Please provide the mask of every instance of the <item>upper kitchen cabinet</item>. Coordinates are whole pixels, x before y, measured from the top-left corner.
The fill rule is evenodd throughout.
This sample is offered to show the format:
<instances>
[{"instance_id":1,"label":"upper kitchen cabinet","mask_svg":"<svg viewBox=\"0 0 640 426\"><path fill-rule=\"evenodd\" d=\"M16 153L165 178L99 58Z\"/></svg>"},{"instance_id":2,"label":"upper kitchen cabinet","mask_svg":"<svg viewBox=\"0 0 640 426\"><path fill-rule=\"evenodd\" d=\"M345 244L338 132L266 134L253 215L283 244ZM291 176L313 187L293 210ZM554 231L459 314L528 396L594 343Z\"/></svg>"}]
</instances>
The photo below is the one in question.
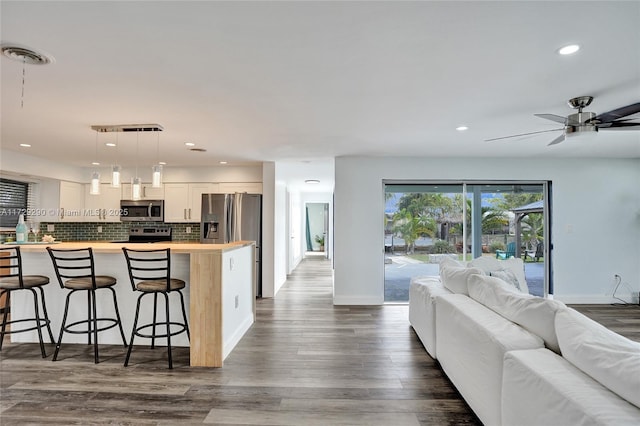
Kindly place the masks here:
<instances>
[{"instance_id":1,"label":"upper kitchen cabinet","mask_svg":"<svg viewBox=\"0 0 640 426\"><path fill-rule=\"evenodd\" d=\"M97 222L120 222L120 210L121 188L115 188L108 184L100 184L100 195L92 195L89 193L91 185L86 183L84 193L84 205L85 213L84 221Z\"/></svg>"},{"instance_id":2,"label":"upper kitchen cabinet","mask_svg":"<svg viewBox=\"0 0 640 426\"><path fill-rule=\"evenodd\" d=\"M258 194L262 194L262 182L227 182L223 183L219 183L218 189L215 193L243 193Z\"/></svg>"},{"instance_id":3,"label":"upper kitchen cabinet","mask_svg":"<svg viewBox=\"0 0 640 426\"><path fill-rule=\"evenodd\" d=\"M163 185L159 188L154 188L151 183L143 183L142 188L141 195L142 193L141 199L146 200L165 200L165 190ZM120 186L122 186L122 192L121 199L126 200L131 200L131 183L125 183Z\"/></svg>"},{"instance_id":4,"label":"upper kitchen cabinet","mask_svg":"<svg viewBox=\"0 0 640 426\"><path fill-rule=\"evenodd\" d=\"M190 222L199 223L201 218L201 204L202 194L218 192L218 184L212 183L169 183L165 185L165 204L164 208L165 222Z\"/></svg>"},{"instance_id":5,"label":"upper kitchen cabinet","mask_svg":"<svg viewBox=\"0 0 640 426\"><path fill-rule=\"evenodd\" d=\"M79 183L64 181L60 181L59 202L58 216L56 220L66 222L75 222L84 221L84 185Z\"/></svg>"}]
</instances>

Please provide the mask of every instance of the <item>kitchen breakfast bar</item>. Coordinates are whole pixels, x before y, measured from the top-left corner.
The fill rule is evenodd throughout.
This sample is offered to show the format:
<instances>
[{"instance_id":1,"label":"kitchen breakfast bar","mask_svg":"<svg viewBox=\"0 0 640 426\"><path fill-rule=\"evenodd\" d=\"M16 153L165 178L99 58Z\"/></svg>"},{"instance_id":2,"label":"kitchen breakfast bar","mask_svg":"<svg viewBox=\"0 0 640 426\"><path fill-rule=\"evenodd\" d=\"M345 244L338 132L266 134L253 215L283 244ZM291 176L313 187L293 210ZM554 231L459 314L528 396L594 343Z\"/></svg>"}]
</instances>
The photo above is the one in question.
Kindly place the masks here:
<instances>
[{"instance_id":1,"label":"kitchen breakfast bar","mask_svg":"<svg viewBox=\"0 0 640 426\"><path fill-rule=\"evenodd\" d=\"M184 333L172 339L172 346L190 346L190 366L222 367L223 361L254 322L256 301L255 294L255 242L245 241L221 244L179 243L117 243L82 241L51 244L41 243L20 245L23 261L24 274L44 275L50 277L50 284L44 286L46 303L54 335L57 340L67 291L59 287L51 260L46 250L47 245L57 249L70 249L92 247L95 260L96 274L111 275L117 279L116 289L117 299L125 333L128 340L131 332L137 297L131 287L122 247L142 250L171 248L171 276L184 280L187 284L184 294L188 301L187 305L190 331L190 340ZM11 299L11 316L16 319L24 315L33 315L33 304L31 296L22 292L15 292ZM99 333L99 344L123 344L117 327ZM113 314L113 303L110 293L99 295L98 296L98 313ZM86 318L86 304L78 303L70 307L69 322ZM38 342L37 333L33 332L12 334L12 342ZM64 358L64 345L71 343L86 343L86 336L64 334L60 358ZM140 321L151 319L151 304L147 310L144 306ZM179 298L170 301L172 312L180 312ZM148 339L136 339L135 345L148 345Z\"/></svg>"}]
</instances>

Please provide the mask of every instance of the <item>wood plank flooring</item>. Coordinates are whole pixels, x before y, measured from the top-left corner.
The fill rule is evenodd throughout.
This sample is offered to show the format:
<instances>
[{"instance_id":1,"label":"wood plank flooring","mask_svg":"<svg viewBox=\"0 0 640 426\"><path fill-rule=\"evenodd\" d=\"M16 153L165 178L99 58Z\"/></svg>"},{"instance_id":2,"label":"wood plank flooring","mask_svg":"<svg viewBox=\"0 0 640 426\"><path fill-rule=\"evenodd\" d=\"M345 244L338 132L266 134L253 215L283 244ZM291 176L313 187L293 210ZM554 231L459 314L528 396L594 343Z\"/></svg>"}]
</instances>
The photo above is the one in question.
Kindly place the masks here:
<instances>
[{"instance_id":1,"label":"wood plank flooring","mask_svg":"<svg viewBox=\"0 0 640 426\"><path fill-rule=\"evenodd\" d=\"M407 305L392 305L373 307L333 306L330 262L312 258L304 261L289 278L276 299L259 300L257 322L230 355L221 369L188 367L188 348L174 348L174 370L166 369L166 350L135 347L128 369L122 366L126 350L120 346L101 346L101 364L94 365L92 347L85 345L63 345L57 362L40 358L38 344L13 344L7 341L0 354L0 425L42 424L110 424L143 425L208 424L237 425L476 425L480 423L439 367L427 354L409 325ZM637 337L640 307L626 307L622 318L617 317L618 307L586 307L588 316L605 318L605 325ZM50 355L54 346L48 344L47 350Z\"/></svg>"}]
</instances>

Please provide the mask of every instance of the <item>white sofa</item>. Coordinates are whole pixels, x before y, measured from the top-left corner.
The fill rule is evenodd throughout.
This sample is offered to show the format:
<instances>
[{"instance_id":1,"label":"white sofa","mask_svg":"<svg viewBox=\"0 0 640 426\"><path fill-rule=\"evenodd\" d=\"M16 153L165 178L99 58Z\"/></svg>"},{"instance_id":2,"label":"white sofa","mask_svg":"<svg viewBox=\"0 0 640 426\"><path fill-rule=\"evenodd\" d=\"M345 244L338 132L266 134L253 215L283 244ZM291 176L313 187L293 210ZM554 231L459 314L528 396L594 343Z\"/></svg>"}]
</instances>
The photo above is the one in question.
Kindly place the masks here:
<instances>
[{"instance_id":1,"label":"white sofa","mask_svg":"<svg viewBox=\"0 0 640 426\"><path fill-rule=\"evenodd\" d=\"M528 295L500 278L485 275L489 269L464 271L464 265L450 263L441 269L441 277L418 277L412 281L410 292L410 321L429 354L437 358L446 374L482 422L487 425L640 425L640 345L614 333L559 302ZM445 271L449 267L456 271Z\"/></svg>"}]
</instances>

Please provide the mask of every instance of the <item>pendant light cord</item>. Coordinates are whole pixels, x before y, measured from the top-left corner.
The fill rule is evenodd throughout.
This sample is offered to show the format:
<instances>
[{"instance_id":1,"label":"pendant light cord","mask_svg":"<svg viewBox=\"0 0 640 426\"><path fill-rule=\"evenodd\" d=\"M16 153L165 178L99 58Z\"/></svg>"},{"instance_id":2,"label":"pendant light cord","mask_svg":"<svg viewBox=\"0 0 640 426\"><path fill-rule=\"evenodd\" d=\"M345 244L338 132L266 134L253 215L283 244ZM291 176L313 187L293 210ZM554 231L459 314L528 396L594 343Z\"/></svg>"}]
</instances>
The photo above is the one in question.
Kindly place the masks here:
<instances>
[{"instance_id":1,"label":"pendant light cord","mask_svg":"<svg viewBox=\"0 0 640 426\"><path fill-rule=\"evenodd\" d=\"M22 79L21 98L21 108L23 108L24 104L24 98L25 84L26 64L26 58L24 55L22 61L23 65L22 74Z\"/></svg>"}]
</instances>

